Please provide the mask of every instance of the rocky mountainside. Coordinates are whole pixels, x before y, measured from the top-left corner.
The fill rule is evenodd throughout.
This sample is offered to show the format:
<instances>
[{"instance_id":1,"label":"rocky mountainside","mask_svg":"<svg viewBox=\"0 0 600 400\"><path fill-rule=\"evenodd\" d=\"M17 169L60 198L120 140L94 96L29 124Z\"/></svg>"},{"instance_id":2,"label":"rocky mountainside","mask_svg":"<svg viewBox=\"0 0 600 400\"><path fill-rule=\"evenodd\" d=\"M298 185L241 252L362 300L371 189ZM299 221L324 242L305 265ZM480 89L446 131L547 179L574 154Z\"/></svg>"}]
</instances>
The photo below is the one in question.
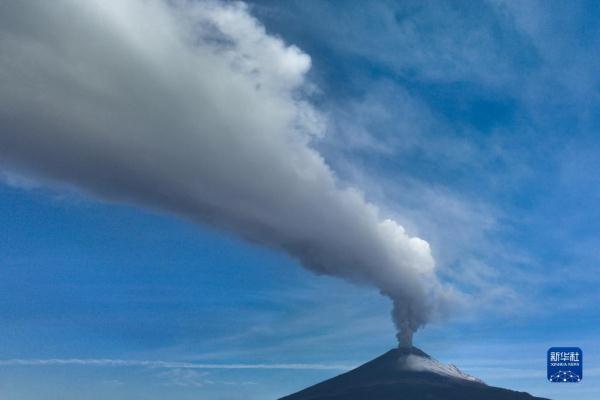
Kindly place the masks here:
<instances>
[{"instance_id":1,"label":"rocky mountainside","mask_svg":"<svg viewBox=\"0 0 600 400\"><path fill-rule=\"evenodd\" d=\"M350 371L285 397L279 400L548 400L525 393L486 385L483 381L462 372L455 366L440 363L416 347L393 349L378 357Z\"/></svg>"}]
</instances>

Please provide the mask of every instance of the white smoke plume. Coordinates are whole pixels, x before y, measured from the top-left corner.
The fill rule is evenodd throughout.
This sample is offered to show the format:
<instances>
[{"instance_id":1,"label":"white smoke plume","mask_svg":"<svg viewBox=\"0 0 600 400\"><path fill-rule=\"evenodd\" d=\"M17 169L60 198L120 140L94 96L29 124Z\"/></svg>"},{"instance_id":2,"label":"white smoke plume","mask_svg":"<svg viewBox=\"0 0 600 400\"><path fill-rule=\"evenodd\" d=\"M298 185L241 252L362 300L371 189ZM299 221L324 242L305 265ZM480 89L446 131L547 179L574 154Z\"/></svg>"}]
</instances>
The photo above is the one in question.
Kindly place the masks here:
<instances>
[{"instance_id":1,"label":"white smoke plume","mask_svg":"<svg viewBox=\"0 0 600 400\"><path fill-rule=\"evenodd\" d=\"M326 131L326 118L305 99L310 86L306 76L312 61L307 54L269 34L242 3L141 0L24 0L0 2L0 163L6 167L72 185L101 198L132 203L166 211L236 234L246 240L286 252L315 273L340 277L357 283L374 285L393 301L393 317L407 345L414 331L425 324L444 296L427 241L408 235L397 222L383 217L377 206L366 201L361 191L340 182L310 142Z\"/></svg>"}]
</instances>

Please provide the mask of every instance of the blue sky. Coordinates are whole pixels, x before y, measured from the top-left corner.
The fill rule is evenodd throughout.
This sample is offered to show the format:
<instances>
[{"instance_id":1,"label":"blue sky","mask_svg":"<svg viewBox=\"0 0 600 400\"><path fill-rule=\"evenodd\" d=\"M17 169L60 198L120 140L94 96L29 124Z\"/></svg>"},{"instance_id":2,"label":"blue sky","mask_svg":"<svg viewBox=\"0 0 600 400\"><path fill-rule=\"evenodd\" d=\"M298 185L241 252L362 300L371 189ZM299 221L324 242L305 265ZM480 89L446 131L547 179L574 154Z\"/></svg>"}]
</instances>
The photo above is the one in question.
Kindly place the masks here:
<instances>
[{"instance_id":1,"label":"blue sky","mask_svg":"<svg viewBox=\"0 0 600 400\"><path fill-rule=\"evenodd\" d=\"M595 399L600 391L600 376L597 255L600 242L598 202L600 160L598 74L598 4L593 2L380 2L376 4L290 1L250 3L247 12L271 35L296 46L312 60L303 99L328 118L326 132L310 141L339 180L363 191L367 200L430 244L440 279L466 293L467 303L435 319L415 336L415 344L441 361L452 363L489 383L556 399ZM1 151L2 181L0 188L0 320L4 331L0 337L0 390L7 399L97 399L273 399L332 376L376 356L395 345L390 302L374 288L306 271L293 256L245 241L228 230L196 222L171 207L156 207L154 202L80 183L77 175L54 172L47 178L34 162L25 168ZM545 355L550 346L580 346L584 352L584 381L575 385L556 385L545 382ZM165 362L136 366L136 360ZM53 359L82 361L61 364Z\"/></svg>"}]
</instances>

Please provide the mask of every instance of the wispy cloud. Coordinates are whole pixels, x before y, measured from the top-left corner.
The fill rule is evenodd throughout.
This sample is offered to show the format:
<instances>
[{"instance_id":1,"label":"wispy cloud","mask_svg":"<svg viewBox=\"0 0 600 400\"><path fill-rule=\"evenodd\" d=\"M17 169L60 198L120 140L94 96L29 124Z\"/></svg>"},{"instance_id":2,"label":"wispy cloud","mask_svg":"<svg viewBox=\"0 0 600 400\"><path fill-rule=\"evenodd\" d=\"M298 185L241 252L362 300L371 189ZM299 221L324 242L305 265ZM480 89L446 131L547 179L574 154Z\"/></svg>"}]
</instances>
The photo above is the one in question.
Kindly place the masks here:
<instances>
[{"instance_id":1,"label":"wispy cloud","mask_svg":"<svg viewBox=\"0 0 600 400\"><path fill-rule=\"evenodd\" d=\"M175 369L171 369L162 372L157 376L160 378L166 379L168 383L166 384L185 387L202 387L208 385L220 384L221 385L241 386L256 385L257 383L253 381L230 381L216 380L209 378L210 373L202 371L202 372L194 370L182 368L176 368Z\"/></svg>"},{"instance_id":2,"label":"wispy cloud","mask_svg":"<svg viewBox=\"0 0 600 400\"><path fill-rule=\"evenodd\" d=\"M86 366L109 367L139 367L177 369L204 369L208 370L215 369L276 369L299 370L348 370L354 368L356 365L340 364L316 364L294 363L264 364L219 364L178 362L155 360L136 360L114 359L5 359L0 361L0 366Z\"/></svg>"}]
</instances>

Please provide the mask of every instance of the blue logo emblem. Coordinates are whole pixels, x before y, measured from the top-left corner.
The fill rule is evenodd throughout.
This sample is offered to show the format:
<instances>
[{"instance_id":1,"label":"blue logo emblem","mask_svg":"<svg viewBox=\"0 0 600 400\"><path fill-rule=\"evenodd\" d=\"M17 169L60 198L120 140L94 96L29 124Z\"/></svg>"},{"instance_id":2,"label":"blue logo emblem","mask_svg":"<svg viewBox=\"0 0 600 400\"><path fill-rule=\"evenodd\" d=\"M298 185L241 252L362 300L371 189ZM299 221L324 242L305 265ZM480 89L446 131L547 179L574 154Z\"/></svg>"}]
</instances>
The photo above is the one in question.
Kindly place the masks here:
<instances>
[{"instance_id":1,"label":"blue logo emblem","mask_svg":"<svg viewBox=\"0 0 600 400\"><path fill-rule=\"evenodd\" d=\"M583 354L581 349L577 347L551 347L547 353L547 379L551 382L559 382L563 383L570 382L580 382L583 377Z\"/></svg>"}]
</instances>

